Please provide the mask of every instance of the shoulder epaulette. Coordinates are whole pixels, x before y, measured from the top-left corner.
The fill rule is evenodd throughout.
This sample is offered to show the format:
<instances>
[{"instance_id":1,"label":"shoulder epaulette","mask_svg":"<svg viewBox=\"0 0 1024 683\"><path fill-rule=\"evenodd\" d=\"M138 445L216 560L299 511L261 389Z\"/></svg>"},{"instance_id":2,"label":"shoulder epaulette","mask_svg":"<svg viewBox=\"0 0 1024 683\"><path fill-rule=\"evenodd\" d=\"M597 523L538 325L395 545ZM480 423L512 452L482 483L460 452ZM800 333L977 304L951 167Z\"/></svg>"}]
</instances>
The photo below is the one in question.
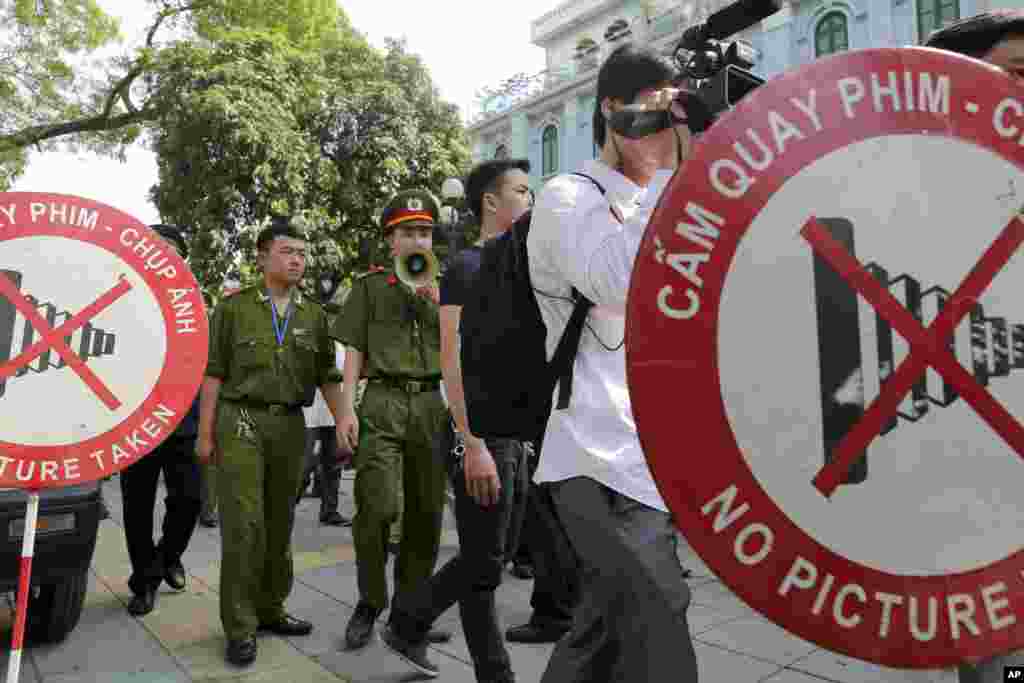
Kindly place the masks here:
<instances>
[{"instance_id":1,"label":"shoulder epaulette","mask_svg":"<svg viewBox=\"0 0 1024 683\"><path fill-rule=\"evenodd\" d=\"M227 298L232 297L251 288L245 287L239 287L227 290L222 293L222 298Z\"/></svg>"},{"instance_id":2,"label":"shoulder epaulette","mask_svg":"<svg viewBox=\"0 0 1024 683\"><path fill-rule=\"evenodd\" d=\"M383 267L375 267L367 272L360 275L355 279L359 280L364 279L376 275L385 274L389 271Z\"/></svg>"}]
</instances>

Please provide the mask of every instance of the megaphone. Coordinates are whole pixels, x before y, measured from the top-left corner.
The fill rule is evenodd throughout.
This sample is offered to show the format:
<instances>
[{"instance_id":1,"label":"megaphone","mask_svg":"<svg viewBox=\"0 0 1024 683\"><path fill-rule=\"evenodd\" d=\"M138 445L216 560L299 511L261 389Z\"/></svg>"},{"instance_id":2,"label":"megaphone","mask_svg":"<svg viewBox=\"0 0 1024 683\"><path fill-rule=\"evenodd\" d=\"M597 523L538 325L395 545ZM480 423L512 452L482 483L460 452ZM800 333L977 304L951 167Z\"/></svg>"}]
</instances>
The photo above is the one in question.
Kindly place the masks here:
<instances>
[{"instance_id":1,"label":"megaphone","mask_svg":"<svg viewBox=\"0 0 1024 683\"><path fill-rule=\"evenodd\" d=\"M414 289L433 282L439 273L439 263L432 250L424 249L418 249L400 257L396 255L394 265L396 277L405 284Z\"/></svg>"}]
</instances>

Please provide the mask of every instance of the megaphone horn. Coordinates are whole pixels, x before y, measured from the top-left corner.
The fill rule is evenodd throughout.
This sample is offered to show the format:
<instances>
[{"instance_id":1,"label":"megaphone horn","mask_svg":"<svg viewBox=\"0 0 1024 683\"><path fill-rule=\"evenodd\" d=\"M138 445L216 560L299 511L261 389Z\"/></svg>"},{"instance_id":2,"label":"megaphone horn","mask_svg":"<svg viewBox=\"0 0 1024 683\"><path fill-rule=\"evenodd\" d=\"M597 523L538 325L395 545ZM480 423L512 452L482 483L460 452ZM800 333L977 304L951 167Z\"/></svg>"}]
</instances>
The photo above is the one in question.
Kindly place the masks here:
<instances>
[{"instance_id":1,"label":"megaphone horn","mask_svg":"<svg viewBox=\"0 0 1024 683\"><path fill-rule=\"evenodd\" d=\"M439 264L435 255L431 250L419 249L400 257L396 256L395 261L395 274L400 281L414 289L434 281L439 272Z\"/></svg>"}]
</instances>

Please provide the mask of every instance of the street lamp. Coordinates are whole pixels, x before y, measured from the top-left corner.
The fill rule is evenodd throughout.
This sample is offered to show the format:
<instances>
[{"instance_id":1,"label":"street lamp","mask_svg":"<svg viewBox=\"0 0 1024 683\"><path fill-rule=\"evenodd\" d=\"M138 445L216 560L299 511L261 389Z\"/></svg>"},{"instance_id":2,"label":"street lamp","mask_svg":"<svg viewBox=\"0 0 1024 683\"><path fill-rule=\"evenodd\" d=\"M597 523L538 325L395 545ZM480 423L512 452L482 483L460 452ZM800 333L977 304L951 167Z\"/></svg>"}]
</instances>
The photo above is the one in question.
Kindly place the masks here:
<instances>
[{"instance_id":1,"label":"street lamp","mask_svg":"<svg viewBox=\"0 0 1024 683\"><path fill-rule=\"evenodd\" d=\"M441 192L443 205L441 209L441 221L446 233L448 248L447 260L452 259L457 251L455 228L459 221L459 212L455 205L464 197L464 190L462 182L456 178L447 178L442 185Z\"/></svg>"}]
</instances>

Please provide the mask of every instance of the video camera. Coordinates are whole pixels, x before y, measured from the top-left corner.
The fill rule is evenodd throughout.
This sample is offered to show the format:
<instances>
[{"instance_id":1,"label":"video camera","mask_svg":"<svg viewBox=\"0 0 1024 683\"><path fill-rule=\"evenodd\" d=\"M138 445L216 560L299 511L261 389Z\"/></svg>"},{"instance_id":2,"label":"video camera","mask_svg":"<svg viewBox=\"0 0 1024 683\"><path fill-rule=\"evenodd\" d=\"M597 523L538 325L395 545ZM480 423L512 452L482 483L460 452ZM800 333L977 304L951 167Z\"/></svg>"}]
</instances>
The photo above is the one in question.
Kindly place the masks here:
<instances>
[{"instance_id":1,"label":"video camera","mask_svg":"<svg viewBox=\"0 0 1024 683\"><path fill-rule=\"evenodd\" d=\"M687 125L693 133L702 132L711 126L719 114L735 105L741 98L763 83L763 79L749 71L754 62L753 47L739 41L723 42L731 36L750 27L781 9L782 0L739 0L710 15L704 23L686 29L674 51L673 56L683 79L698 83L695 90L685 89L680 92L679 101L687 115ZM641 138L667 128L674 124L672 113L665 111L650 111L639 105L627 105L608 118L610 127L620 134L632 138Z\"/></svg>"}]
</instances>

